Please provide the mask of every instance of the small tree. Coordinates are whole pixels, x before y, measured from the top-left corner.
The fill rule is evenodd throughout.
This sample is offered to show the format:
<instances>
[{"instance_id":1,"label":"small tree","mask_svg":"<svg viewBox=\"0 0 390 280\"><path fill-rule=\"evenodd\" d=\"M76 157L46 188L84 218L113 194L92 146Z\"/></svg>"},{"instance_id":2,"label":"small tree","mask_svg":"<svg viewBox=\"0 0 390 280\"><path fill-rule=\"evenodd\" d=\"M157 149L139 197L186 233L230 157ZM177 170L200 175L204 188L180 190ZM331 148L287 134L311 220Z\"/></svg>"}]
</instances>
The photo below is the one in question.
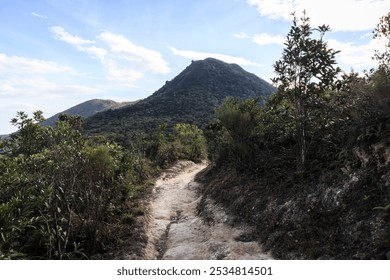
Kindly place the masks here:
<instances>
[{"instance_id":1,"label":"small tree","mask_svg":"<svg viewBox=\"0 0 390 280\"><path fill-rule=\"evenodd\" d=\"M16 149L15 154L23 154L30 155L35 153L39 151L43 148L45 140L46 135L45 134L46 131L38 124L44 120L42 111L37 111L33 113L33 117L31 119L25 112L19 111L16 117L11 120L11 124L18 128L18 132L11 135L12 141L18 149Z\"/></svg>"},{"instance_id":2,"label":"small tree","mask_svg":"<svg viewBox=\"0 0 390 280\"><path fill-rule=\"evenodd\" d=\"M303 170L306 162L307 146L307 128L310 118L309 105L317 102L322 93L329 89L333 89L339 84L337 77L341 69L335 66L335 56L338 52L328 47L327 43L323 40L324 34L330 30L329 26L323 25L315 29L310 26L309 18L305 11L299 21L293 13L293 24L287 36L281 59L275 63L274 67L277 77L272 81L278 85L279 90L291 104L293 108L296 130L296 136L299 147L299 169ZM312 38L314 30L319 33L318 38Z\"/></svg>"},{"instance_id":3,"label":"small tree","mask_svg":"<svg viewBox=\"0 0 390 280\"><path fill-rule=\"evenodd\" d=\"M385 48L383 52L376 50L374 55L374 59L378 61L379 65L379 68L386 72L387 75L390 75L390 11L387 15L382 17L374 30L374 38L380 39L384 40L385 46Z\"/></svg>"}]
</instances>

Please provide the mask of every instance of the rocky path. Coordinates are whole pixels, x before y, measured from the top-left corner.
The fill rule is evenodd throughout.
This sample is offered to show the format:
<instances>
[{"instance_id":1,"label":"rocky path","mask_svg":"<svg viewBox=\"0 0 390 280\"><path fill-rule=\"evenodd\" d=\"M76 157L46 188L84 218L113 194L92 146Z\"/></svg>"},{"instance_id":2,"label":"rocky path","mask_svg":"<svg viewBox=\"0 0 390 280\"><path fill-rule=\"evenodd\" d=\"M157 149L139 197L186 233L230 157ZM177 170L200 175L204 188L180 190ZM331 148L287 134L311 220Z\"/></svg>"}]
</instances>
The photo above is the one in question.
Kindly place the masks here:
<instances>
[{"instance_id":1,"label":"rocky path","mask_svg":"<svg viewBox=\"0 0 390 280\"><path fill-rule=\"evenodd\" d=\"M259 244L244 237L251 231L246 227L234 228L228 225L228 216L219 208L209 202L208 207L213 216L214 223L210 225L206 224L196 213L196 206L201 198L197 193L198 183L194 182L195 175L207 166L203 164L195 164L191 162L181 161L165 173L161 177L155 184L153 198L149 207L149 218L147 230L148 242L144 252L144 259L173 259L177 260L192 259L270 259L269 255L265 254Z\"/></svg>"}]
</instances>

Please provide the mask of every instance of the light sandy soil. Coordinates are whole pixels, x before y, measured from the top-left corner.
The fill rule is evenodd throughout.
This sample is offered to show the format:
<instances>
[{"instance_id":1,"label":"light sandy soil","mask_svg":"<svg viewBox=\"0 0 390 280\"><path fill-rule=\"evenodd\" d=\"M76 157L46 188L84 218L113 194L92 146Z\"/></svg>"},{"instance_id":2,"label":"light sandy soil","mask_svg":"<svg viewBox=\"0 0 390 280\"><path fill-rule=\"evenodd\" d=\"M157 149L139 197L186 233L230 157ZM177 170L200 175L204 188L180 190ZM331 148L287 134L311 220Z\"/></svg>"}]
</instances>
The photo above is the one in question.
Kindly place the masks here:
<instances>
[{"instance_id":1,"label":"light sandy soil","mask_svg":"<svg viewBox=\"0 0 390 280\"><path fill-rule=\"evenodd\" d=\"M194 182L194 176L208 165L204 164L196 164L186 161L181 161L165 173L161 177L155 184L153 198L149 207L149 216L147 228L148 243L144 252L144 259L173 259L177 260L192 259L268 259L272 258L265 253L257 242L245 242L245 236L250 233L250 228L243 226L235 228L228 225L229 217L219 208L209 201L207 205L209 211L213 216L214 223L210 225L206 224L202 218L196 215L196 207L201 198L197 193L198 183Z\"/></svg>"}]
</instances>

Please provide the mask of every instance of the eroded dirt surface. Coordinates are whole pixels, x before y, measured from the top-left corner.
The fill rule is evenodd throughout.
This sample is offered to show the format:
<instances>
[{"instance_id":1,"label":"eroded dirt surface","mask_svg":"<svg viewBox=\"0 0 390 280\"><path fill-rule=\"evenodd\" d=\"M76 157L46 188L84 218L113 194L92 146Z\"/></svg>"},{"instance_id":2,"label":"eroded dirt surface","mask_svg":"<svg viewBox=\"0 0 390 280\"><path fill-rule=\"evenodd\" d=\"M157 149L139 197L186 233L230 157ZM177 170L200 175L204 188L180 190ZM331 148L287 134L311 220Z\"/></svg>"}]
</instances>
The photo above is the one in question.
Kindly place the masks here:
<instances>
[{"instance_id":1,"label":"eroded dirt surface","mask_svg":"<svg viewBox=\"0 0 390 280\"><path fill-rule=\"evenodd\" d=\"M201 198L196 190L199 186L194 180L195 175L207 166L204 164L196 164L186 161L181 161L165 173L161 177L156 183L154 190L154 197L150 203L149 214L149 219L147 226L148 243L144 252L144 259L174 259L178 260L191 259L270 259L271 257L265 253L257 242L251 240L250 234L251 229L244 226L233 228L228 223L229 217L209 200L207 206L209 211L213 216L213 224L206 224L203 219L196 215L196 207Z\"/></svg>"}]
</instances>

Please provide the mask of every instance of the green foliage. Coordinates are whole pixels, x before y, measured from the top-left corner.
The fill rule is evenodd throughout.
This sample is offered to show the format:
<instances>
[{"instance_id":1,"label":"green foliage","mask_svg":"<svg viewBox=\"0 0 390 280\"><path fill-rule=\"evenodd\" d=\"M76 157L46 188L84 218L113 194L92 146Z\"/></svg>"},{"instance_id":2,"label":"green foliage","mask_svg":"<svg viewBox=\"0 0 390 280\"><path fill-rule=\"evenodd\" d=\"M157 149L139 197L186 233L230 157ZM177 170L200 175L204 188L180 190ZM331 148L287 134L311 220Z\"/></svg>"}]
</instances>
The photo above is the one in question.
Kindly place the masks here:
<instances>
[{"instance_id":1,"label":"green foliage","mask_svg":"<svg viewBox=\"0 0 390 280\"><path fill-rule=\"evenodd\" d=\"M345 166L357 166L359 161L354 155L353 148L360 141L378 141L388 134L386 123L390 112L389 93L389 76L380 68L367 77L361 77L356 73L344 74L339 78L340 69L334 66L336 51L329 48L323 38L329 27L325 26L314 29L310 28L309 19L305 13L299 22L296 17L286 40L286 47L283 52L282 59L274 63L277 76L274 80L279 86L279 91L268 99L264 107L260 107L255 100L240 101L230 97L216 109L217 121L208 125L205 132L208 142L209 156L216 165L232 166L237 169L275 180L289 177L299 171L297 177L310 177L324 170L333 170ZM315 30L319 32L318 36L313 38ZM304 170L306 175L300 174Z\"/></svg>"},{"instance_id":2,"label":"green foliage","mask_svg":"<svg viewBox=\"0 0 390 280\"><path fill-rule=\"evenodd\" d=\"M30 119L26 114L19 112L13 123L18 126L19 132L4 144L8 153L0 157L0 225L1 232L0 245L0 258L18 258L22 257L54 259L75 258L86 258L100 251L104 240L111 237L106 236L110 223L116 221L127 208L126 199L136 185L142 182L145 175L143 170L139 170L139 164L119 146L101 137L88 139L84 138L81 133L82 121L77 117L61 116L55 127L39 127L38 122L39 113L34 114L34 118Z\"/></svg>"},{"instance_id":3,"label":"green foliage","mask_svg":"<svg viewBox=\"0 0 390 280\"><path fill-rule=\"evenodd\" d=\"M45 139L45 130L41 128L38 124L39 122L43 121L43 116L41 111L37 111L33 113L33 118L29 118L28 115L23 112L17 112L17 116L11 120L11 123L19 129L19 132L15 135L14 133L11 137L13 141L19 141L18 150L13 151L17 153L21 153L29 155L34 153L42 148L42 144Z\"/></svg>"},{"instance_id":4,"label":"green foliage","mask_svg":"<svg viewBox=\"0 0 390 280\"><path fill-rule=\"evenodd\" d=\"M89 258L95 254L104 252L104 248L117 241L115 230L121 227L130 227L136 215L143 215L144 211L135 201L142 193L146 181L154 174L156 169L164 167L178 159L187 159L198 161L204 158L206 154L205 140L202 131L194 125L177 124L171 132L163 125L150 136L139 134L129 142L131 149L127 150L101 136L85 138L81 132L83 124L81 117L60 115L55 127L43 127L38 124L42 121L42 112L35 112L33 118L22 112L18 112L17 117L11 121L20 130L9 139L1 142L2 153L0 159L0 258L5 259L30 258L59 259Z\"/></svg>"},{"instance_id":5,"label":"green foliage","mask_svg":"<svg viewBox=\"0 0 390 280\"><path fill-rule=\"evenodd\" d=\"M160 167L166 167L173 162L179 159L185 159L197 162L207 157L207 152L206 141L201 130L195 125L178 123L174 126L173 131L169 131L166 125L160 126L152 135L149 141L147 141L146 154L148 158L149 158Z\"/></svg>"},{"instance_id":6,"label":"green foliage","mask_svg":"<svg viewBox=\"0 0 390 280\"><path fill-rule=\"evenodd\" d=\"M245 221L255 227L263 244L280 258L341 258L384 259L388 250L390 194L389 178L390 150L390 90L389 75L382 66L363 77L356 73L342 74L339 81L333 59L335 52L327 48L326 43L322 42L322 34L327 28L320 29L319 39L311 39L311 29L305 16L300 26L295 22L288 36L282 60L274 66L279 76L274 80L279 83L279 91L268 99L264 107L250 106L243 101L229 99L216 109L218 121L208 124L205 133L208 141L210 158L213 162L213 168L202 176L205 183L204 194L225 206L238 222Z\"/></svg>"},{"instance_id":7,"label":"green foliage","mask_svg":"<svg viewBox=\"0 0 390 280\"><path fill-rule=\"evenodd\" d=\"M369 95L365 97L370 100L370 104L372 107L372 111L376 111L380 114L384 115L386 114L390 115L390 71L383 70L385 69L381 67L373 72L369 79L369 83L372 89L368 91Z\"/></svg>"},{"instance_id":8,"label":"green foliage","mask_svg":"<svg viewBox=\"0 0 390 280\"><path fill-rule=\"evenodd\" d=\"M260 114L259 99L250 99L243 101L228 97L222 105L216 108L216 116L225 130L223 131L219 126L209 126L209 128L218 130L219 135L212 140L209 137L209 143L214 146L219 142L220 144L225 143L225 145L218 151L225 153L222 158L233 161L235 166L242 168L246 168L248 164L252 164L256 153L256 146L255 142L257 137L255 128L256 128Z\"/></svg>"},{"instance_id":9,"label":"green foliage","mask_svg":"<svg viewBox=\"0 0 390 280\"><path fill-rule=\"evenodd\" d=\"M205 128L204 133L207 143L207 149L208 159L214 163L212 164L217 164L224 160L220 157L226 154L224 151L229 145L226 137L227 131L226 129L219 120L209 123Z\"/></svg>"},{"instance_id":10,"label":"green foliage","mask_svg":"<svg viewBox=\"0 0 390 280\"><path fill-rule=\"evenodd\" d=\"M307 150L308 128L313 117L311 107L316 104L320 106L323 98L322 96L325 91L334 89L341 86L337 77L341 70L337 67L333 67L336 63L335 56L338 52L329 48L323 38L326 32L330 30L329 26L324 25L314 29L310 26L309 19L304 11L300 24L294 14L293 24L286 38L285 49L283 50L282 59L276 62L274 66L277 77L272 80L278 85L279 90L290 103L296 123L296 137L299 144L299 149L300 163L299 168L303 170L305 165ZM319 31L319 38L312 38L313 31Z\"/></svg>"},{"instance_id":11,"label":"green foliage","mask_svg":"<svg viewBox=\"0 0 390 280\"><path fill-rule=\"evenodd\" d=\"M256 121L258 117L260 111L258 103L258 99L250 99L242 101L238 99L231 98L227 98L221 106L216 109L216 117L220 120L230 133L232 137L238 141L244 142L248 140L251 136L256 125Z\"/></svg>"},{"instance_id":12,"label":"green foliage","mask_svg":"<svg viewBox=\"0 0 390 280\"><path fill-rule=\"evenodd\" d=\"M168 137L166 133L167 127L166 125L162 125L152 134L151 138L148 142L146 150L147 157L149 158L159 166L166 167L175 160L177 159L177 154L175 153L173 143L169 141Z\"/></svg>"},{"instance_id":13,"label":"green foliage","mask_svg":"<svg viewBox=\"0 0 390 280\"><path fill-rule=\"evenodd\" d=\"M201 130L195 125L185 124L176 124L173 131L174 145L176 148L176 153L180 159L188 159L193 161L198 162L206 158L207 154L206 141Z\"/></svg>"}]
</instances>

